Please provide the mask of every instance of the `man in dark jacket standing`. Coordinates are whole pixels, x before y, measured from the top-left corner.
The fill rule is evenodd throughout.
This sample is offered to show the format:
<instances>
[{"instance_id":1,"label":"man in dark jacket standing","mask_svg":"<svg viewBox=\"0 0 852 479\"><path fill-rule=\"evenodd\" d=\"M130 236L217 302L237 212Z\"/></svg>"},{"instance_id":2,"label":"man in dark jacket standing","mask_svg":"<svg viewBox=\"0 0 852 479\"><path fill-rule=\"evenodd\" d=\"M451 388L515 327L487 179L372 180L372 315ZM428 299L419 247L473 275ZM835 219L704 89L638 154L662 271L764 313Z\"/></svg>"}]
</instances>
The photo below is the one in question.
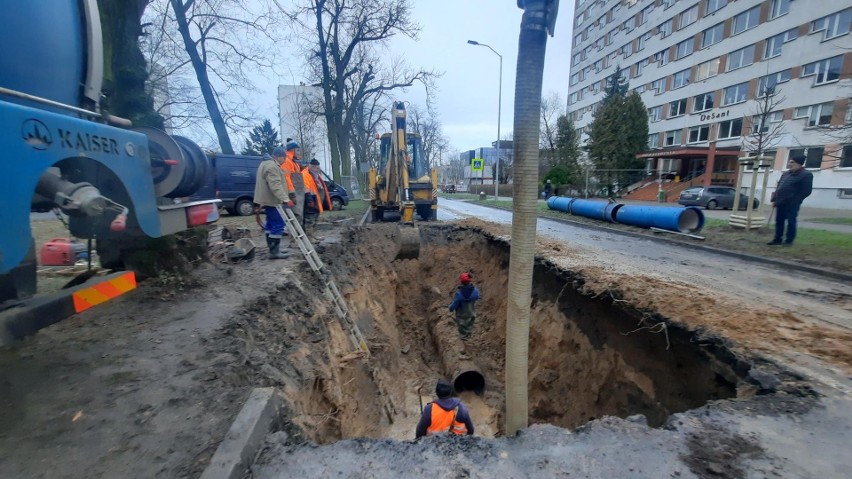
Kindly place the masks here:
<instances>
[{"instance_id":1,"label":"man in dark jacket standing","mask_svg":"<svg viewBox=\"0 0 852 479\"><path fill-rule=\"evenodd\" d=\"M467 408L458 398L452 397L453 387L445 381L439 379L435 391L438 399L427 404L416 427L416 438L428 435L443 434L466 435L474 435L474 427Z\"/></svg>"},{"instance_id":2,"label":"man in dark jacket standing","mask_svg":"<svg viewBox=\"0 0 852 479\"><path fill-rule=\"evenodd\" d=\"M456 313L455 318L461 339L466 340L470 337L471 331L476 317L475 310L475 303L479 298L479 291L471 282L471 275L465 271L459 276L460 285L458 286L452 302L449 306L449 311Z\"/></svg>"},{"instance_id":3,"label":"man in dark jacket standing","mask_svg":"<svg viewBox=\"0 0 852 479\"><path fill-rule=\"evenodd\" d=\"M802 202L812 193L813 174L804 169L805 156L793 156L788 162L788 170L783 173L780 179L772 201L776 209L776 225L774 239L767 245L778 245L791 246L796 236L797 222L797 216ZM787 226L786 241L782 242L784 236L785 222Z\"/></svg>"}]
</instances>

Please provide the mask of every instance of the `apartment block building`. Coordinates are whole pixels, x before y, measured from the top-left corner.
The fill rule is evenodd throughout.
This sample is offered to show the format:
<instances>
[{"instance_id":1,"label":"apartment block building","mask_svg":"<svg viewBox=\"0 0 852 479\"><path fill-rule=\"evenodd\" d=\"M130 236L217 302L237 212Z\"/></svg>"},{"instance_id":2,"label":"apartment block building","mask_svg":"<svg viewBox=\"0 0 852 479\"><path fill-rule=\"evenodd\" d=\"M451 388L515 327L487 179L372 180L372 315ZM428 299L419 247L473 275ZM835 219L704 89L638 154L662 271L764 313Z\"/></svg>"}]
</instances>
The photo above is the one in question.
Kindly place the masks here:
<instances>
[{"instance_id":1,"label":"apartment block building","mask_svg":"<svg viewBox=\"0 0 852 479\"><path fill-rule=\"evenodd\" d=\"M753 149L747 138L758 128L774 133L764 154L775 158L769 184L775 185L790 156L800 154L807 156L806 167L814 173L814 194L805 202L806 207L852 208L852 74L852 0L576 0L569 88L568 110L583 139L603 96L606 82L618 66L649 109L649 150L636 155L647 160L647 168L662 177L673 177L696 184L735 184L738 157L748 156ZM773 111L761 116L760 99L768 92L775 92Z\"/></svg>"}]
</instances>

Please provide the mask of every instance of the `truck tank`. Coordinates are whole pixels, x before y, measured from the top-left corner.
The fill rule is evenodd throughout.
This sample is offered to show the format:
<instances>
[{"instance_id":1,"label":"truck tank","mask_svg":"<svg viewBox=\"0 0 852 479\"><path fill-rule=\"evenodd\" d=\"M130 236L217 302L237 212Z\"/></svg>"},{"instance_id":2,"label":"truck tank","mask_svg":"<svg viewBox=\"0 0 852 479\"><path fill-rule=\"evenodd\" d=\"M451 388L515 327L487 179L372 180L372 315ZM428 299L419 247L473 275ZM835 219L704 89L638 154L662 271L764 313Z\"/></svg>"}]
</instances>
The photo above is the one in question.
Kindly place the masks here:
<instances>
[{"instance_id":1,"label":"truck tank","mask_svg":"<svg viewBox=\"0 0 852 479\"><path fill-rule=\"evenodd\" d=\"M108 267L121 267L124 246L139 237L160 237L218 220L218 200L179 202L174 199L189 197L203 184L211 166L203 152L193 141L150 128L133 128L127 120L113 117L99 108L103 70L103 47L97 2L93 0L56 0L44 3L26 0L4 0L0 5L0 105L0 184L4 197L0 220L5 230L17 233L0 236L0 345L80 311L68 294L53 302L41 300L36 309L28 308L27 300L35 291L36 265L29 213L57 208L67 215L71 235L95 240L102 262L109 261Z\"/></svg>"}]
</instances>

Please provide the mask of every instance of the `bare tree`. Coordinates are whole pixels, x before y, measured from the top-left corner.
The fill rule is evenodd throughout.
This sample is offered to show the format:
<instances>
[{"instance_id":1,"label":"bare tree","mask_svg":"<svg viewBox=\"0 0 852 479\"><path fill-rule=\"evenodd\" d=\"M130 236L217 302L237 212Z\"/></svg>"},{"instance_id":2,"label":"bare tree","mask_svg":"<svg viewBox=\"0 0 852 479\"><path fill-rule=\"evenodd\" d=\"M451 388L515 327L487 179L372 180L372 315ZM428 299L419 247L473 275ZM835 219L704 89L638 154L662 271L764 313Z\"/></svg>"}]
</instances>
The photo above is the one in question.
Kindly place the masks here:
<instances>
[{"instance_id":1,"label":"bare tree","mask_svg":"<svg viewBox=\"0 0 852 479\"><path fill-rule=\"evenodd\" d=\"M422 140L423 150L428 170L437 165L439 156L448 146L449 142L443 134L441 123L433 109L428 107L425 110L413 104L409 109L410 125L409 131L420 134Z\"/></svg>"},{"instance_id":2,"label":"bare tree","mask_svg":"<svg viewBox=\"0 0 852 479\"><path fill-rule=\"evenodd\" d=\"M558 92L550 92L541 99L541 118L539 147L542 152L541 162L552 168L556 164L558 141L558 118L565 113L565 105Z\"/></svg>"},{"instance_id":3,"label":"bare tree","mask_svg":"<svg viewBox=\"0 0 852 479\"><path fill-rule=\"evenodd\" d=\"M364 100L362 107L356 110L352 125L352 144L356 166L366 162L371 168L378 168L379 150L379 143L375 136L381 129L380 125L389 122L388 110L384 105L389 102L384 93L377 92ZM359 181L365 182L365 178L358 175ZM364 184L364 190L366 190L366 184Z\"/></svg>"},{"instance_id":4,"label":"bare tree","mask_svg":"<svg viewBox=\"0 0 852 479\"><path fill-rule=\"evenodd\" d=\"M302 84L301 88L297 88L292 94L288 95L280 100L287 105L289 114L281 119L284 137L292 137L297 141L302 151L302 157L307 161L315 156L323 140L323 131L319 120L321 108L319 96L310 94L308 90L312 88Z\"/></svg>"},{"instance_id":5,"label":"bare tree","mask_svg":"<svg viewBox=\"0 0 852 479\"><path fill-rule=\"evenodd\" d=\"M275 32L273 20L262 2L244 2L240 0L155 0L151 5L148 26L147 52L152 74L150 84L161 101L160 112L166 114L176 128L197 127L208 120L212 125L221 152L234 153L229 131L251 126L253 113L247 110L249 94L255 91L251 78L259 72L267 71L272 67L275 50L263 46L275 42L270 32Z\"/></svg>"},{"instance_id":6,"label":"bare tree","mask_svg":"<svg viewBox=\"0 0 852 479\"><path fill-rule=\"evenodd\" d=\"M781 116L781 106L786 99L780 95L780 90L773 86L767 86L764 91L762 96L758 96L755 100L756 104L754 116L750 119L751 125L750 132L742 137L742 148L756 156L762 156L766 150L773 148L778 144L784 132L784 122L780 120L774 121L776 115Z\"/></svg>"},{"instance_id":7,"label":"bare tree","mask_svg":"<svg viewBox=\"0 0 852 479\"><path fill-rule=\"evenodd\" d=\"M305 49L310 52L309 64L314 82L323 89L323 114L326 120L328 141L331 149L331 159L334 178L351 175L351 132L356 113L363 105L365 98L380 92L387 92L412 86L418 81L428 88L435 74L428 71L409 68L400 60L389 63L381 60L386 53L388 41L398 34L415 39L420 27L412 18L410 0L303 0L303 5L289 15L312 34L305 37Z\"/></svg>"}]
</instances>

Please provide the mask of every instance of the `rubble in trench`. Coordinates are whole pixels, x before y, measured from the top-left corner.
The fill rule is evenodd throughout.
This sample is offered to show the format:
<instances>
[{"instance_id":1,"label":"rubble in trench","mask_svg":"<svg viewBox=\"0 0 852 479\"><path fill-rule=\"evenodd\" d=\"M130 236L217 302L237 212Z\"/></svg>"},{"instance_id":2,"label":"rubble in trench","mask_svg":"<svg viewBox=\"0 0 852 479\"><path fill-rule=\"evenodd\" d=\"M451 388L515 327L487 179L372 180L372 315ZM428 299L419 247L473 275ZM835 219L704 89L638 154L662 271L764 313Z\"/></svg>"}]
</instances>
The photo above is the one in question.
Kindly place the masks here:
<instances>
[{"instance_id":1,"label":"rubble in trench","mask_svg":"<svg viewBox=\"0 0 852 479\"><path fill-rule=\"evenodd\" d=\"M419 260L394 261L393 224L382 224L349 230L339 243L328 245L322 256L346 298L350 312L370 345L370 357L356 352L330 305L322 299L319 281L307 274L296 277L276 294L256 303L225 332L240 338L245 347L243 365L234 373L240 381L256 386L278 386L287 400L286 427L291 442L309 441L322 444L353 437L412 439L422 406L432 399L437 379L455 380L458 373L474 370L480 374L485 386L467 376L456 382L461 399L470 408L477 436L492 437L502 435L503 377L509 249L505 241L472 229L441 225L420 225L423 243ZM649 312L640 312L609 296L601 298L583 292L584 278L540 259L535 266L530 336L530 423L547 423L573 429L602 416L644 415L651 426L660 426L670 414L692 409L711 401L749 393L742 381L751 365L730 351L719 337L701 336ZM460 271L469 271L481 293L472 339L461 342L448 308Z\"/></svg>"}]
</instances>

